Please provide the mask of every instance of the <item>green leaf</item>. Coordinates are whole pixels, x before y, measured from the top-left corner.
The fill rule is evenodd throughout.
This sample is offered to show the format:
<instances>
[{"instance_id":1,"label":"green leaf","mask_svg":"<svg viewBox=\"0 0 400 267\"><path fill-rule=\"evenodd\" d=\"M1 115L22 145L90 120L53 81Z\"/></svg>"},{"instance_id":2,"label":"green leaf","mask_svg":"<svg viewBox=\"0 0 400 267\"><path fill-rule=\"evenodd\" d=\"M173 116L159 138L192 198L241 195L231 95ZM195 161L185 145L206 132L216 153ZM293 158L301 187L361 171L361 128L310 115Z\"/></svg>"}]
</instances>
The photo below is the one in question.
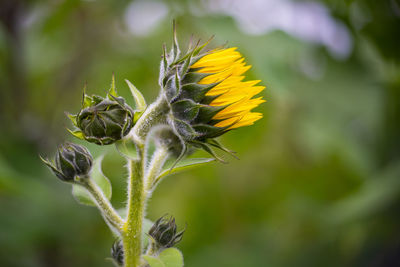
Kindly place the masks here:
<instances>
[{"instance_id":1,"label":"green leaf","mask_svg":"<svg viewBox=\"0 0 400 267\"><path fill-rule=\"evenodd\" d=\"M121 155L128 158L133 160L138 158L136 149L135 145L130 138L124 138L120 140L119 140L116 142L115 143L116 148Z\"/></svg>"},{"instance_id":2,"label":"green leaf","mask_svg":"<svg viewBox=\"0 0 400 267\"><path fill-rule=\"evenodd\" d=\"M135 101L136 105L136 109L140 112L144 112L147 107L146 101L141 93L130 81L126 79L125 81L128 85L130 89L132 95Z\"/></svg>"},{"instance_id":3,"label":"green leaf","mask_svg":"<svg viewBox=\"0 0 400 267\"><path fill-rule=\"evenodd\" d=\"M143 255L143 257L147 262L150 266L151 267L166 267L166 266L160 259L147 255Z\"/></svg>"},{"instance_id":4,"label":"green leaf","mask_svg":"<svg viewBox=\"0 0 400 267\"><path fill-rule=\"evenodd\" d=\"M101 169L101 165L103 158L103 156L101 156L94 161L94 165L90 175L91 177L96 183L103 192L104 196L106 196L109 200L111 197L112 193L112 189L111 184L108 178L103 174ZM87 191L86 189L79 185L74 184L72 189L72 193L75 198L78 202L82 204L91 206L95 206L95 204L90 195Z\"/></svg>"},{"instance_id":5,"label":"green leaf","mask_svg":"<svg viewBox=\"0 0 400 267\"><path fill-rule=\"evenodd\" d=\"M162 251L159 256L160 260L163 262L166 267L181 267L184 265L183 256L181 252L181 251L176 248L169 248Z\"/></svg>"},{"instance_id":6,"label":"green leaf","mask_svg":"<svg viewBox=\"0 0 400 267\"><path fill-rule=\"evenodd\" d=\"M155 179L155 183L156 183L162 178L165 176L194 167L210 162L215 161L215 159L213 158L188 158L183 160L176 163L175 167L171 168L173 166L174 162L167 164L164 167L159 176Z\"/></svg>"}]
</instances>

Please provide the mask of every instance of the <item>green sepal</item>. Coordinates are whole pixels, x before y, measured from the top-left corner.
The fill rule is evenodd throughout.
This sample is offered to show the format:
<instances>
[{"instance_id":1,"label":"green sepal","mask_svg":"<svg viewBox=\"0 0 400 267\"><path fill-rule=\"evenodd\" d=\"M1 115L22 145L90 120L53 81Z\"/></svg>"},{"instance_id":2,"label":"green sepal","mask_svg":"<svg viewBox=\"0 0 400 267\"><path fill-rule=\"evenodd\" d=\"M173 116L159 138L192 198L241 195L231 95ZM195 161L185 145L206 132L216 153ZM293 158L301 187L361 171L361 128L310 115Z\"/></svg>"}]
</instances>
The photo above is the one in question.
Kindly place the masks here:
<instances>
[{"instance_id":1,"label":"green sepal","mask_svg":"<svg viewBox=\"0 0 400 267\"><path fill-rule=\"evenodd\" d=\"M162 65L163 63L162 68L162 69L165 73L167 71L168 65L168 57L167 48L165 43L163 43L163 52Z\"/></svg>"},{"instance_id":2,"label":"green sepal","mask_svg":"<svg viewBox=\"0 0 400 267\"><path fill-rule=\"evenodd\" d=\"M90 106L92 102L92 98L86 94L87 83L86 85L86 82L83 89L82 100L82 109L86 108Z\"/></svg>"},{"instance_id":3,"label":"green sepal","mask_svg":"<svg viewBox=\"0 0 400 267\"><path fill-rule=\"evenodd\" d=\"M174 118L173 120L175 129L180 136L185 140L191 140L196 138L199 137L199 134L197 133L196 132L190 124L182 120L181 120Z\"/></svg>"},{"instance_id":4,"label":"green sepal","mask_svg":"<svg viewBox=\"0 0 400 267\"><path fill-rule=\"evenodd\" d=\"M197 56L210 42L214 39L214 35L212 35L205 43L200 46L195 48L193 52L193 56ZM201 55L201 56L198 57L200 58L204 56L205 55ZM192 64L194 64L193 62Z\"/></svg>"},{"instance_id":5,"label":"green sepal","mask_svg":"<svg viewBox=\"0 0 400 267\"><path fill-rule=\"evenodd\" d=\"M67 128L67 131L71 133L74 136L79 139L84 140L85 140L85 138L83 132L79 130L71 130Z\"/></svg>"},{"instance_id":6,"label":"green sepal","mask_svg":"<svg viewBox=\"0 0 400 267\"><path fill-rule=\"evenodd\" d=\"M115 76L113 73L112 76L111 85L107 96L108 96L109 99L112 99L112 97L118 97L118 94L116 90L115 83Z\"/></svg>"},{"instance_id":7,"label":"green sepal","mask_svg":"<svg viewBox=\"0 0 400 267\"><path fill-rule=\"evenodd\" d=\"M136 110L141 113L145 111L147 107L147 103L146 103L145 99L141 93L130 81L126 79L125 81L130 89L132 95L134 99L136 105L135 106Z\"/></svg>"},{"instance_id":8,"label":"green sepal","mask_svg":"<svg viewBox=\"0 0 400 267\"><path fill-rule=\"evenodd\" d=\"M188 98L189 99L193 99L195 102L200 103L203 99L208 91L215 87L218 83L209 84L201 85L203 84L191 83L187 83L189 84L184 84L181 88L179 98L182 99Z\"/></svg>"},{"instance_id":9,"label":"green sepal","mask_svg":"<svg viewBox=\"0 0 400 267\"><path fill-rule=\"evenodd\" d=\"M189 67L192 54L192 52L188 52L186 55L180 58L172 63L171 62L171 67L179 64L183 62L185 62L183 66L182 65L183 69L185 65L187 65L186 69L187 68ZM182 71L181 73L183 73Z\"/></svg>"},{"instance_id":10,"label":"green sepal","mask_svg":"<svg viewBox=\"0 0 400 267\"><path fill-rule=\"evenodd\" d=\"M174 102L171 106L172 112L174 117L178 119L186 121L190 121L194 120L199 112L199 105L192 100L190 99L183 99L185 100L180 100L176 102Z\"/></svg>"},{"instance_id":11,"label":"green sepal","mask_svg":"<svg viewBox=\"0 0 400 267\"><path fill-rule=\"evenodd\" d=\"M174 75L170 75L168 79L164 84L165 95L169 101L173 100L178 94L178 89L176 85L176 76Z\"/></svg>"},{"instance_id":12,"label":"green sepal","mask_svg":"<svg viewBox=\"0 0 400 267\"><path fill-rule=\"evenodd\" d=\"M192 64L192 58L194 50L192 51L185 56L182 60L184 60L183 66L181 67L180 71L180 75L183 76L186 74L189 69Z\"/></svg>"},{"instance_id":13,"label":"green sepal","mask_svg":"<svg viewBox=\"0 0 400 267\"><path fill-rule=\"evenodd\" d=\"M224 106L214 106L204 105L200 105L199 112L195 122L198 123L207 123L219 112L226 107Z\"/></svg>"},{"instance_id":14,"label":"green sepal","mask_svg":"<svg viewBox=\"0 0 400 267\"><path fill-rule=\"evenodd\" d=\"M202 73L194 71L190 71L183 77L182 84L193 83L197 83L202 79L209 76L215 74L213 73Z\"/></svg>"},{"instance_id":15,"label":"green sepal","mask_svg":"<svg viewBox=\"0 0 400 267\"><path fill-rule=\"evenodd\" d=\"M93 179L94 181L99 187L102 191L104 195L107 199L111 199L112 193L112 189L111 184L109 180L103 173L101 168L103 156L99 156L94 162L93 168L90 174L90 179ZM85 188L78 184L73 184L72 193L75 199L81 204L92 206L96 205L92 198L88 192Z\"/></svg>"},{"instance_id":16,"label":"green sepal","mask_svg":"<svg viewBox=\"0 0 400 267\"><path fill-rule=\"evenodd\" d=\"M117 97L113 95L110 94L109 97L110 95L110 100L114 100L121 108L125 108L126 107L125 104L125 100L121 97ZM105 109L107 110L110 108L106 106L112 103L106 103L104 104L107 108ZM130 113L132 113L131 111Z\"/></svg>"},{"instance_id":17,"label":"green sepal","mask_svg":"<svg viewBox=\"0 0 400 267\"><path fill-rule=\"evenodd\" d=\"M175 68L176 73L175 71L175 81L176 95L179 95L180 94L181 86L180 82L180 78L178 74L178 70L176 69Z\"/></svg>"},{"instance_id":18,"label":"green sepal","mask_svg":"<svg viewBox=\"0 0 400 267\"><path fill-rule=\"evenodd\" d=\"M212 149L209 145L203 142L199 141L191 140L193 141L189 141L190 144L198 148L200 148L204 150L206 152L210 154L213 158L222 163L227 163L227 162L218 156Z\"/></svg>"},{"instance_id":19,"label":"green sepal","mask_svg":"<svg viewBox=\"0 0 400 267\"><path fill-rule=\"evenodd\" d=\"M143 113L141 112L135 112L134 115L133 119L133 123L136 124L136 123L139 119Z\"/></svg>"},{"instance_id":20,"label":"green sepal","mask_svg":"<svg viewBox=\"0 0 400 267\"><path fill-rule=\"evenodd\" d=\"M63 181L69 181L73 182L76 177L77 172L78 172L74 162L75 161L72 154L68 153L69 154L65 157L64 158L63 148L61 147L56 155L55 160L55 164L60 172L63 174Z\"/></svg>"},{"instance_id":21,"label":"green sepal","mask_svg":"<svg viewBox=\"0 0 400 267\"><path fill-rule=\"evenodd\" d=\"M43 163L49 167L58 178L65 182L69 182L64 179L64 175L58 170L52 162L47 159L46 159L39 155L39 156Z\"/></svg>"},{"instance_id":22,"label":"green sepal","mask_svg":"<svg viewBox=\"0 0 400 267\"><path fill-rule=\"evenodd\" d=\"M218 94L220 95L208 95L206 96L202 99L201 103L205 105L209 105L209 104L223 94ZM226 107L225 105L224 107Z\"/></svg>"},{"instance_id":23,"label":"green sepal","mask_svg":"<svg viewBox=\"0 0 400 267\"><path fill-rule=\"evenodd\" d=\"M100 103L104 100L106 100L102 97L97 95L92 95L91 99L91 103L90 106L96 105ZM110 100L109 98L108 100Z\"/></svg>"},{"instance_id":24,"label":"green sepal","mask_svg":"<svg viewBox=\"0 0 400 267\"><path fill-rule=\"evenodd\" d=\"M179 44L177 38L176 23L177 22L173 21L173 43L172 50L171 52L173 56L173 60L175 60L179 58L180 54Z\"/></svg>"},{"instance_id":25,"label":"green sepal","mask_svg":"<svg viewBox=\"0 0 400 267\"><path fill-rule=\"evenodd\" d=\"M75 127L77 127L77 116L79 115L74 115L70 113L66 112L65 113L67 117L68 117Z\"/></svg>"},{"instance_id":26,"label":"green sepal","mask_svg":"<svg viewBox=\"0 0 400 267\"><path fill-rule=\"evenodd\" d=\"M226 132L226 129L230 126L222 127L218 127L207 124L197 124L192 126L194 130L198 133L200 133L200 138L214 138L219 136Z\"/></svg>"},{"instance_id":27,"label":"green sepal","mask_svg":"<svg viewBox=\"0 0 400 267\"><path fill-rule=\"evenodd\" d=\"M224 147L221 143L214 139L207 139L206 142L207 143L229 154L234 157L234 158L239 159L235 154L236 154L236 152L228 149L229 148Z\"/></svg>"}]
</instances>

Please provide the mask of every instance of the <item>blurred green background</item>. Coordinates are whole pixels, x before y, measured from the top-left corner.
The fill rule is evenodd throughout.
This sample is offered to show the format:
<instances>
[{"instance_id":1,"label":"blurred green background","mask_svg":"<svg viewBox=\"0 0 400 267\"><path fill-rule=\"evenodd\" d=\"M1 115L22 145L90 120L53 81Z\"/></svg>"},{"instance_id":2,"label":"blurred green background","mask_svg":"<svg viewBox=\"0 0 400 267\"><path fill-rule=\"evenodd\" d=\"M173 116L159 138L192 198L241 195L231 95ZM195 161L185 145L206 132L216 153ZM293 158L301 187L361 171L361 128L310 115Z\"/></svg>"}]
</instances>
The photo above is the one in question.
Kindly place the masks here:
<instances>
[{"instance_id":1,"label":"blurred green background","mask_svg":"<svg viewBox=\"0 0 400 267\"><path fill-rule=\"evenodd\" d=\"M37 154L52 156L56 145L66 139L75 141L64 129L70 126L63 111L75 112L79 110L83 85L87 81L89 93L103 94L109 87L111 76L114 71L118 92L132 102L124 79L130 79L151 102L158 95L157 79L162 42L171 43L173 18L177 20L179 37L182 45L187 43L191 34L204 40L215 33L214 46L226 43L230 46L237 46L252 67L248 78L262 80L267 89L264 93L267 102L257 109L266 116L253 126L239 129L223 136L221 142L238 152L240 161L230 158L227 165L215 163L169 177L156 190L148 207L148 217L153 220L166 213L175 215L179 226L188 225L183 240L179 245L185 256L186 267L219 266L400 266L400 2L396 0L299 1L291 0L205 0L201 1L145 0L134 1L32 0L0 0L0 267L113 266L104 258L108 257L113 238L96 209L79 205L70 194L70 186L60 183L40 161ZM113 183L113 204L121 208L125 202L123 160L112 146L103 148L88 145L95 156L110 151L104 162L104 171Z\"/></svg>"}]
</instances>

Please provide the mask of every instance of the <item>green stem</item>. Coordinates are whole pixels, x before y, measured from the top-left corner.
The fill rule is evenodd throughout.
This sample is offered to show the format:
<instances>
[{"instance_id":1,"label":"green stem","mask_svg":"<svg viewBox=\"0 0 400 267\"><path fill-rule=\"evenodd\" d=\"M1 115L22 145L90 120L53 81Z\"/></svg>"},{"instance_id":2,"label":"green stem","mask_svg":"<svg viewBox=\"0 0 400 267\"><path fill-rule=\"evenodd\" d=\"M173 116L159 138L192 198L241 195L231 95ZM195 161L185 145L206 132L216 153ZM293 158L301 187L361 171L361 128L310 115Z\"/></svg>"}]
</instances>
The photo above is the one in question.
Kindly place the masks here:
<instances>
[{"instance_id":1,"label":"green stem","mask_svg":"<svg viewBox=\"0 0 400 267\"><path fill-rule=\"evenodd\" d=\"M137 160L130 160L129 163L130 174L128 188L128 196L127 219L123 229L123 235L122 235L124 250L124 261L126 267L138 267L140 263L142 251L142 225L144 217L146 200L146 196L144 188L143 173L143 159L142 157Z\"/></svg>"},{"instance_id":2,"label":"green stem","mask_svg":"<svg viewBox=\"0 0 400 267\"><path fill-rule=\"evenodd\" d=\"M142 225L144 218L146 204L149 196L148 188L159 173L168 156L168 151L164 148L157 148L148 167L144 172L144 153L143 148L138 147L139 153L139 159L135 161L131 160L129 161L130 177L128 187L128 211L127 220L124 226L122 235L124 247L124 255L125 267L137 267L141 265L142 243Z\"/></svg>"},{"instance_id":3,"label":"green stem","mask_svg":"<svg viewBox=\"0 0 400 267\"><path fill-rule=\"evenodd\" d=\"M148 134L152 127L158 124L165 123L169 108L168 104L163 95L160 95L158 99L146 109L137 122L131 132L134 142L138 145L144 146L145 141Z\"/></svg>"},{"instance_id":4,"label":"green stem","mask_svg":"<svg viewBox=\"0 0 400 267\"><path fill-rule=\"evenodd\" d=\"M109 201L104 195L102 191L98 186L90 177L86 179L82 179L81 185L88 191L94 200L102 214L105 218L108 223L116 230L121 233L124 222L115 210Z\"/></svg>"},{"instance_id":5,"label":"green stem","mask_svg":"<svg viewBox=\"0 0 400 267\"><path fill-rule=\"evenodd\" d=\"M160 96L153 104L149 106L136 123L131 132L131 136L136 146L138 153L138 159L134 160L128 160L129 177L128 186L127 218L122 230L122 238L124 250L124 267L139 267L142 263L141 257L142 253L142 227L145 214L145 208L149 194L147 190L149 184L159 173L168 155L167 149L157 149L149 165L146 169L145 140L152 127L165 122L169 107L163 96Z\"/></svg>"},{"instance_id":6,"label":"green stem","mask_svg":"<svg viewBox=\"0 0 400 267\"><path fill-rule=\"evenodd\" d=\"M145 186L146 192L151 193L151 192L153 188L154 182L159 174L164 164L167 159L169 154L167 149L163 147L160 147L154 152L153 157L147 170L145 174Z\"/></svg>"}]
</instances>

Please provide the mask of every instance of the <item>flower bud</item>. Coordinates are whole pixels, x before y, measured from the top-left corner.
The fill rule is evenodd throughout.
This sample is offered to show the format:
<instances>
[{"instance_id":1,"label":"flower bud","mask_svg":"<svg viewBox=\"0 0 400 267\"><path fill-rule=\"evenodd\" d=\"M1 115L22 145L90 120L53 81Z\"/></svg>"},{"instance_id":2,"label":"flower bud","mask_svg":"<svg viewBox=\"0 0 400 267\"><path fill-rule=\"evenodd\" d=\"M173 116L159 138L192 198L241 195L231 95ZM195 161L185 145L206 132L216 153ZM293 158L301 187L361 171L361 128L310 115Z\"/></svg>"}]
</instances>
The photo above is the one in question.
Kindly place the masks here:
<instances>
[{"instance_id":1,"label":"flower bud","mask_svg":"<svg viewBox=\"0 0 400 267\"><path fill-rule=\"evenodd\" d=\"M177 226L173 217L171 217L168 219L163 216L157 220L149 231L149 234L152 238L158 248L167 248L172 247L182 240L184 230L177 232Z\"/></svg>"},{"instance_id":2,"label":"flower bud","mask_svg":"<svg viewBox=\"0 0 400 267\"><path fill-rule=\"evenodd\" d=\"M75 180L75 177L83 177L87 175L90 171L92 167L93 163L93 159L89 151L83 146L71 143L66 143L59 146L55 159L55 165L48 160L42 159L47 166L54 172L57 177L63 181L67 182L71 182Z\"/></svg>"},{"instance_id":3,"label":"flower bud","mask_svg":"<svg viewBox=\"0 0 400 267\"><path fill-rule=\"evenodd\" d=\"M82 132L86 140L101 145L111 144L118 140L122 139L126 135L128 134L133 125L133 111L127 106L122 98L118 98L116 101L105 99L97 103L93 106L91 106L80 111L77 117L77 125Z\"/></svg>"},{"instance_id":4,"label":"flower bud","mask_svg":"<svg viewBox=\"0 0 400 267\"><path fill-rule=\"evenodd\" d=\"M122 266L124 263L124 254L122 240L118 239L113 244L111 248L111 254L115 262L120 266Z\"/></svg>"},{"instance_id":5,"label":"flower bud","mask_svg":"<svg viewBox=\"0 0 400 267\"><path fill-rule=\"evenodd\" d=\"M117 96L113 78L112 86L106 98L94 95L90 97L84 93L83 103L82 107L78 114L74 115L67 115L78 129L70 132L77 137L99 145L106 145L111 144L121 139L126 136L134 125L134 112L125 102L124 98Z\"/></svg>"}]
</instances>

